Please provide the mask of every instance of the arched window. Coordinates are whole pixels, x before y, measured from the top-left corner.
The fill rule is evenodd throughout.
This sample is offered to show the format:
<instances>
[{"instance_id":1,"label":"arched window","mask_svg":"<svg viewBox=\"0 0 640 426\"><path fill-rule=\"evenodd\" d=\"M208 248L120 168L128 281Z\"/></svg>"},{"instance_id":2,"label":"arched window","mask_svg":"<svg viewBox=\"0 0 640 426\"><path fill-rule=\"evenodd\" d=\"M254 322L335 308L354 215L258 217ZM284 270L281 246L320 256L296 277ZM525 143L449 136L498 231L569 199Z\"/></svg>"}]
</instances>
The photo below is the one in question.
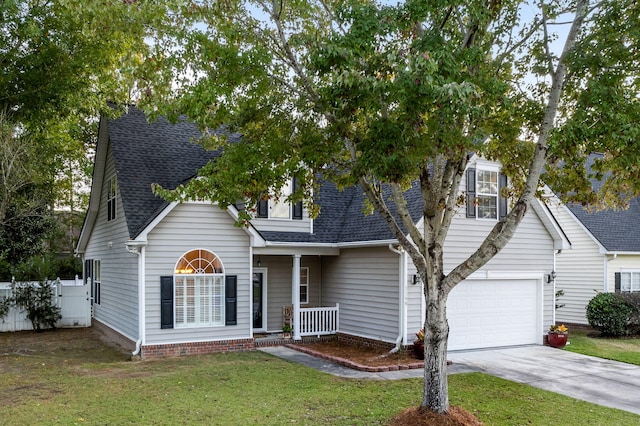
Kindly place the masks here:
<instances>
[{"instance_id":1,"label":"arched window","mask_svg":"<svg viewBox=\"0 0 640 426\"><path fill-rule=\"evenodd\" d=\"M219 258L209 250L197 249L185 253L178 261L174 269L174 275L175 327L221 326L225 324L225 278L223 265Z\"/></svg>"}]
</instances>

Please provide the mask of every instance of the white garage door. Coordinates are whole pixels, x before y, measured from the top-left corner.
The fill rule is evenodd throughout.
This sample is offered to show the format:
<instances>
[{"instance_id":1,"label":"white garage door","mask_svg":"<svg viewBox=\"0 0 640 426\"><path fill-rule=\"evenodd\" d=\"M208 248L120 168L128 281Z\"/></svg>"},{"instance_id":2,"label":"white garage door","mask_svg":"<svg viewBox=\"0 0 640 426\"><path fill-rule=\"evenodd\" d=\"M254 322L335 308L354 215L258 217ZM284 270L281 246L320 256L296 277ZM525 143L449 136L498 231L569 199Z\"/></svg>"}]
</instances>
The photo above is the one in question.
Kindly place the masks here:
<instances>
[{"instance_id":1,"label":"white garage door","mask_svg":"<svg viewBox=\"0 0 640 426\"><path fill-rule=\"evenodd\" d=\"M447 312L450 330L448 350L456 350L531 344L538 342L541 338L541 296L540 281L532 279L520 279L516 280L466 280L456 286L448 297Z\"/></svg>"}]
</instances>

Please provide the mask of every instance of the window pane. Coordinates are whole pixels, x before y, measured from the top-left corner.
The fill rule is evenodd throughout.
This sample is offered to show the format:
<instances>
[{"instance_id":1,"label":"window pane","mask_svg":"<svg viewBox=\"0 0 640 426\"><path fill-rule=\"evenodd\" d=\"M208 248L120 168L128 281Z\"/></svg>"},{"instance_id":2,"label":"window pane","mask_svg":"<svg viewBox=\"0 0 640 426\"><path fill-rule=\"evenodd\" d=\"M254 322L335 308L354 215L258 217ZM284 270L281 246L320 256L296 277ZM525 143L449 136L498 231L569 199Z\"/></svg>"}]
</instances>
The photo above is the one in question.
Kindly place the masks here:
<instances>
[{"instance_id":1,"label":"window pane","mask_svg":"<svg viewBox=\"0 0 640 426\"><path fill-rule=\"evenodd\" d=\"M174 286L175 290L175 319L176 325L185 323L184 314L184 306L185 302L184 293L184 278L180 277L176 277Z\"/></svg>"},{"instance_id":2,"label":"window pane","mask_svg":"<svg viewBox=\"0 0 640 426\"><path fill-rule=\"evenodd\" d=\"M491 196L478 196L477 199L478 206L477 210L478 214L477 213L478 218L491 219L497 219L497 197Z\"/></svg>"},{"instance_id":3,"label":"window pane","mask_svg":"<svg viewBox=\"0 0 640 426\"><path fill-rule=\"evenodd\" d=\"M185 288L186 298L186 308L185 323L189 324L193 324L195 321L195 305L196 301L195 288L195 282L194 278L190 277L185 280L186 284Z\"/></svg>"},{"instance_id":4,"label":"window pane","mask_svg":"<svg viewBox=\"0 0 640 426\"><path fill-rule=\"evenodd\" d=\"M631 273L621 273L621 291L625 291L627 292L631 291Z\"/></svg>"},{"instance_id":5,"label":"window pane","mask_svg":"<svg viewBox=\"0 0 640 426\"><path fill-rule=\"evenodd\" d=\"M279 200L271 199L269 203L270 203L270 209L269 216L272 218L279 218L290 219L290 203L285 201L287 197L291 194L291 184L290 182L281 188L281 195Z\"/></svg>"},{"instance_id":6,"label":"window pane","mask_svg":"<svg viewBox=\"0 0 640 426\"><path fill-rule=\"evenodd\" d=\"M281 200L277 202L272 200L271 208L270 213L270 217L275 218L283 218L288 219L290 216L290 207L289 203L283 202Z\"/></svg>"},{"instance_id":7,"label":"window pane","mask_svg":"<svg viewBox=\"0 0 640 426\"><path fill-rule=\"evenodd\" d=\"M631 291L635 292L640 291L640 272L635 272L631 274L632 281L631 284Z\"/></svg>"},{"instance_id":8,"label":"window pane","mask_svg":"<svg viewBox=\"0 0 640 426\"><path fill-rule=\"evenodd\" d=\"M489 194L498 195L498 173L494 171L478 170L477 187L477 192L481 194Z\"/></svg>"}]
</instances>

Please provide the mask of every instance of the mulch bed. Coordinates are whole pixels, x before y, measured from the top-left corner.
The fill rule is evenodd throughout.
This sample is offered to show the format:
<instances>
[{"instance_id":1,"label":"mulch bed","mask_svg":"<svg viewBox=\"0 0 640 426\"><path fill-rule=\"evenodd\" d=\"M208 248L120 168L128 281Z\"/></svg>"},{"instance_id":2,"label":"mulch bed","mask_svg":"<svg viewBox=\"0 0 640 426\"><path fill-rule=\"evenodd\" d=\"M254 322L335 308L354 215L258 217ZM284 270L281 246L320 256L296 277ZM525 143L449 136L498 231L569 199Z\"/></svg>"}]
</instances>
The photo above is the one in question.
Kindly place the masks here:
<instances>
[{"instance_id":1,"label":"mulch bed","mask_svg":"<svg viewBox=\"0 0 640 426\"><path fill-rule=\"evenodd\" d=\"M399 351L395 353L391 353L386 350L355 346L333 341L309 344L291 344L286 346L293 349L357 370L371 372L382 372L424 368L424 362L415 358L412 353L405 351Z\"/></svg>"}]
</instances>

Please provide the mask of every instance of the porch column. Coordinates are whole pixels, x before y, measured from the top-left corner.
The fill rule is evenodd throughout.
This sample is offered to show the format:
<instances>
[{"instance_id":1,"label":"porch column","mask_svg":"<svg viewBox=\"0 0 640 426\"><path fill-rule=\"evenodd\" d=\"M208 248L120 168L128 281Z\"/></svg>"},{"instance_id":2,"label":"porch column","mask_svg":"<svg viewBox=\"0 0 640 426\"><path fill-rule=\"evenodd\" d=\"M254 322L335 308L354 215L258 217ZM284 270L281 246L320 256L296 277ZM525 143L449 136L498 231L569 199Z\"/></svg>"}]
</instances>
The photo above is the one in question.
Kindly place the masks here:
<instances>
[{"instance_id":1,"label":"porch column","mask_svg":"<svg viewBox=\"0 0 640 426\"><path fill-rule=\"evenodd\" d=\"M293 316L293 340L301 340L300 331L300 269L301 255L299 254L293 256L292 286L292 294Z\"/></svg>"}]
</instances>

